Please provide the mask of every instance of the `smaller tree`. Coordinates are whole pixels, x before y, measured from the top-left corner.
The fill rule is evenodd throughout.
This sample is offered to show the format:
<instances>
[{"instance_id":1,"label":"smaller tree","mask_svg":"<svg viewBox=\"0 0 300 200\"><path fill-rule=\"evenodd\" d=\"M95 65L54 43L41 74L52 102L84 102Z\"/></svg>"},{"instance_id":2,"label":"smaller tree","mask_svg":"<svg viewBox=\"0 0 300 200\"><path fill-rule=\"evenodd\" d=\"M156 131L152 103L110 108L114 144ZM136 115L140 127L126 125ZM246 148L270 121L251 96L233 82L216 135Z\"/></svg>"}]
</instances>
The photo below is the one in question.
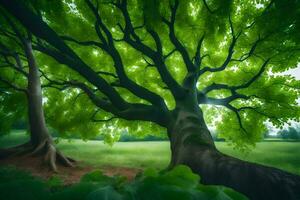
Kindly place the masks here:
<instances>
[{"instance_id":1,"label":"smaller tree","mask_svg":"<svg viewBox=\"0 0 300 200\"><path fill-rule=\"evenodd\" d=\"M52 138L47 128L44 115L42 89L40 78L39 68L36 62L33 50L32 49L32 37L30 33L25 34L20 28L4 14L3 15L0 31L0 67L1 65L0 86L2 94L0 97L1 102L2 100L1 112L10 122L5 127L7 133L14 121L19 118L23 114L26 109L19 101L21 98L23 103L27 102L27 109L30 137L30 141L13 148L2 150L0 153L0 157L5 157L15 153L26 153L30 152L30 155L43 155L46 162L53 171L57 171L56 162L57 157L58 161L67 166L73 166L72 160L66 157L55 148ZM9 112L4 112L7 105ZM28 71L25 65L26 62L28 66Z\"/></svg>"}]
</instances>

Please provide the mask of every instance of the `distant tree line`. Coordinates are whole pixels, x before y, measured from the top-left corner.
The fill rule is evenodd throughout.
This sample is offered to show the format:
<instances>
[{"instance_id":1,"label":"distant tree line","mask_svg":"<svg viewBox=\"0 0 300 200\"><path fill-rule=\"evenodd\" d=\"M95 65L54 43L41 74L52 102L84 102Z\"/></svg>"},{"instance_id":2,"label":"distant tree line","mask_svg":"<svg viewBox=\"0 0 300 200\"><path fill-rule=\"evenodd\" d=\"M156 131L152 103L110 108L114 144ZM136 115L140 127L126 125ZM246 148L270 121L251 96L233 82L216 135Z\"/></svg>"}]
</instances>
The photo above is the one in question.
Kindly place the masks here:
<instances>
[{"instance_id":1,"label":"distant tree line","mask_svg":"<svg viewBox=\"0 0 300 200\"><path fill-rule=\"evenodd\" d=\"M273 134L272 135L270 131L268 131L264 134L264 138L274 138L289 139L300 140L300 126L292 126L294 127L289 127L281 130L276 133L278 134ZM166 141L167 139L165 136L156 134L139 137L130 133L126 131L124 131L120 136L119 140L117 140L122 142L133 141ZM15 130L25 130L28 128L27 123L25 119L21 119L15 122L14 121L13 128ZM225 141L215 130L211 130L212 136L214 141ZM59 137L59 136L58 132L51 128L50 127L50 131L53 137ZM102 136L101 134L96 137L90 139L97 140L103 140L103 134ZM80 139L81 137L74 135L70 138L76 139Z\"/></svg>"},{"instance_id":2,"label":"distant tree line","mask_svg":"<svg viewBox=\"0 0 300 200\"><path fill-rule=\"evenodd\" d=\"M285 129L278 132L278 134L281 138L286 139L300 139L300 127L290 127L287 129Z\"/></svg>"},{"instance_id":3,"label":"distant tree line","mask_svg":"<svg viewBox=\"0 0 300 200\"><path fill-rule=\"evenodd\" d=\"M287 139L300 140L300 126L293 126L295 127L290 127L283 129L279 131L278 132L278 133L274 135L275 134L270 134L270 132L266 132L264 136L264 138L276 138Z\"/></svg>"}]
</instances>

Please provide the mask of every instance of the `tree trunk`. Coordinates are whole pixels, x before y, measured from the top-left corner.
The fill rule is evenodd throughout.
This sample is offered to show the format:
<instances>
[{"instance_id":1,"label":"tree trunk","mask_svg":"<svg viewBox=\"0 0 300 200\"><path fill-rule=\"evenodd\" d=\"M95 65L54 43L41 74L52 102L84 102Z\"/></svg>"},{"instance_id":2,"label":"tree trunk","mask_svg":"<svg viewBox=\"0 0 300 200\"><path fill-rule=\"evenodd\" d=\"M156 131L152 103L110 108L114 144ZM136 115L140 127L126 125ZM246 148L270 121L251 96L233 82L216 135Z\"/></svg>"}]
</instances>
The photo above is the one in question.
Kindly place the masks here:
<instances>
[{"instance_id":1,"label":"tree trunk","mask_svg":"<svg viewBox=\"0 0 300 200\"><path fill-rule=\"evenodd\" d=\"M66 166L74 166L68 158L67 158L55 148L52 138L46 126L43 108L43 102L42 104L43 99L40 79L39 72L33 53L31 44L30 40L25 43L25 52L27 59L29 68L28 85L27 89L28 109L28 114L29 124L31 136L30 140L34 150L31 154L40 154L45 156L45 160L53 171L57 171L56 162L56 158L58 158L60 162Z\"/></svg>"},{"instance_id":2,"label":"tree trunk","mask_svg":"<svg viewBox=\"0 0 300 200\"><path fill-rule=\"evenodd\" d=\"M51 136L46 125L43 108L43 100L41 84L40 80L39 71L33 53L31 43L30 41L24 41L24 49L25 53L28 63L29 68L28 79L27 93L28 111L28 119L30 131L30 142L8 149L0 150L0 158L4 158L11 155L16 155L21 154L28 153L33 156L35 155L44 157L44 161L47 163L51 170L57 171L56 158L62 164L66 166L72 167L74 160L66 157L60 152L55 147Z\"/></svg>"},{"instance_id":3,"label":"tree trunk","mask_svg":"<svg viewBox=\"0 0 300 200\"><path fill-rule=\"evenodd\" d=\"M170 135L172 157L169 168L182 164L189 166L193 171L201 176L201 182L205 184L214 185L223 185L234 189L239 192L244 194L251 199L258 200L265 200L269 199L276 200L281 200L300 199L300 176L285 172L278 169L248 162L225 155L216 149L209 131L206 126L201 112L194 109L182 109L185 107L179 107L173 111L174 120L168 129L169 137Z\"/></svg>"},{"instance_id":4,"label":"tree trunk","mask_svg":"<svg viewBox=\"0 0 300 200\"><path fill-rule=\"evenodd\" d=\"M29 69L28 80L27 92L28 108L28 116L30 132L30 139L33 146L36 147L40 145L43 142L47 140L52 141L47 128L44 116L42 101L43 98L40 79L39 75L39 71L34 59L31 48L30 42L26 43L25 51L28 62Z\"/></svg>"}]
</instances>

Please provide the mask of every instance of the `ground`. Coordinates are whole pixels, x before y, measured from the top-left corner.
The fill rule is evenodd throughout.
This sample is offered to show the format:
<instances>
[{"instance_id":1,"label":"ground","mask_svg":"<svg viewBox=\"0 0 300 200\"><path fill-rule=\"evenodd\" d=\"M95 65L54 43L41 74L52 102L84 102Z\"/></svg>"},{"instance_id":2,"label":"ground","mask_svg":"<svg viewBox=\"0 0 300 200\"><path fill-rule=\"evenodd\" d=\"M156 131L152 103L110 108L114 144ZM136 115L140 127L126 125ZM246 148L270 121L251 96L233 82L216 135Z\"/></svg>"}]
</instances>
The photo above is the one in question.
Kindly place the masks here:
<instances>
[{"instance_id":1,"label":"ground","mask_svg":"<svg viewBox=\"0 0 300 200\"><path fill-rule=\"evenodd\" d=\"M72 140L61 140L57 145L58 149L62 151L66 155L71 157L78 161L76 167L71 170L59 165L59 171L57 175L63 179L66 184L77 182L82 175L94 169L101 169L106 175L121 174L131 180L135 175L146 168L151 168L162 169L167 166L170 157L169 142L119 142L111 146L105 144L101 141L85 141L74 139ZM300 142L269 141L258 143L255 149L250 152L241 152L232 148L223 142L216 142L217 147L223 152L242 159L267 165L276 167L300 175L300 158L298 154L300 147ZM0 165L14 165L20 168L26 169L30 171L35 175L47 178L51 177L53 174L43 166L40 160L38 161L33 157L20 157L17 159L12 158L0 161ZM0 148L12 146L24 142L29 137L22 132L15 132L8 136L0 137Z\"/></svg>"},{"instance_id":2,"label":"ground","mask_svg":"<svg viewBox=\"0 0 300 200\"><path fill-rule=\"evenodd\" d=\"M55 173L49 170L42 162L43 161L35 157L27 156L18 156L2 160L0 160L0 166L12 166L18 169L28 171L33 175L44 179L48 179L54 176L61 178L65 185L70 185L78 182L83 175L94 170L99 169L106 175L109 176L117 175L121 175L126 177L128 181L132 180L142 169L123 167L106 167L108 166L97 167L89 166L78 161L76 166L70 170L70 168L59 165L58 168L60 169Z\"/></svg>"}]
</instances>

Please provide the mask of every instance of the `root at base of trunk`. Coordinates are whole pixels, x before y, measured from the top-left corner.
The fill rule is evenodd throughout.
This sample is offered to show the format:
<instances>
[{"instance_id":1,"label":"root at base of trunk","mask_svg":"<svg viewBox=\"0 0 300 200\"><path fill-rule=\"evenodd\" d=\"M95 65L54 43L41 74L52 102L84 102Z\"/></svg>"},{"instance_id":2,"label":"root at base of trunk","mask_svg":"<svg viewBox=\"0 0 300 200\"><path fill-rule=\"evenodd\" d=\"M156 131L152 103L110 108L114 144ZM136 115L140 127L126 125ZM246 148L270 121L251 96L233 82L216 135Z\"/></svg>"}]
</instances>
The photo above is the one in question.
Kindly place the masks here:
<instances>
[{"instance_id":1,"label":"root at base of trunk","mask_svg":"<svg viewBox=\"0 0 300 200\"><path fill-rule=\"evenodd\" d=\"M70 159L65 156L59 151L56 148L53 144L52 141L47 139L48 140L45 140L38 145L31 154L32 155L44 155L44 161L50 168L52 170L56 172L57 172L57 162L67 167L74 167L74 160Z\"/></svg>"},{"instance_id":2,"label":"root at base of trunk","mask_svg":"<svg viewBox=\"0 0 300 200\"><path fill-rule=\"evenodd\" d=\"M67 167L74 167L75 165L75 160L72 159L65 156L59 151L56 148L50 139L46 139L34 148L30 142L12 148L0 150L0 159L4 159L9 157L25 155L26 156L42 157L40 158L44 160L43 161L49 168L51 170L58 173L57 164L61 164Z\"/></svg>"},{"instance_id":3,"label":"root at base of trunk","mask_svg":"<svg viewBox=\"0 0 300 200\"><path fill-rule=\"evenodd\" d=\"M261 165L256 163L247 162L224 154L212 148L207 148L200 145L190 145L182 148L181 153L177 159L175 165L182 164L189 166L193 172L199 174L201 177L201 181L203 184L214 185L221 185L226 186L246 195L250 200L266 200L270 199L275 200L300 200L300 176L278 169Z\"/></svg>"}]
</instances>

